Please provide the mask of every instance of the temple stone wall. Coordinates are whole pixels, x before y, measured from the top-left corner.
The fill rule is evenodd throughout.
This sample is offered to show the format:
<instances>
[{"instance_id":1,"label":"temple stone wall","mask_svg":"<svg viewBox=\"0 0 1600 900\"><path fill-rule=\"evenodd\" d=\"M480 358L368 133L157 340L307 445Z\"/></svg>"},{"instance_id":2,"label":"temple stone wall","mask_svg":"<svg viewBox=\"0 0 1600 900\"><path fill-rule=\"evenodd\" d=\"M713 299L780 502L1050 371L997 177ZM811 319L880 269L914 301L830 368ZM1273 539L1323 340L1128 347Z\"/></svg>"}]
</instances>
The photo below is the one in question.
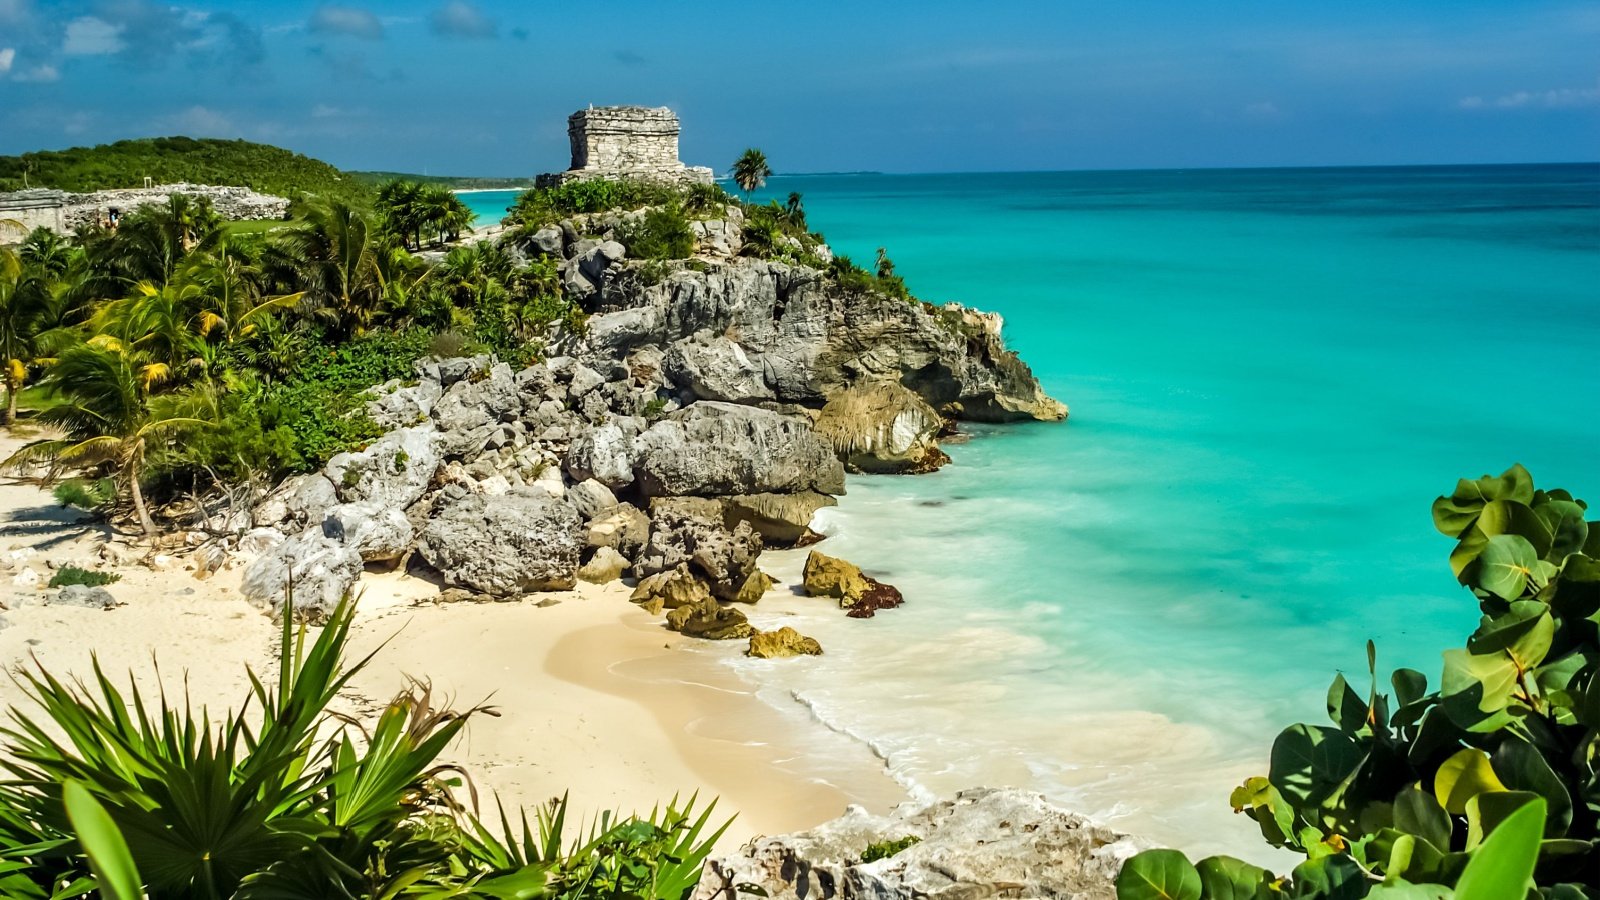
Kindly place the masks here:
<instances>
[{"instance_id":1,"label":"temple stone wall","mask_svg":"<svg viewBox=\"0 0 1600 900\"><path fill-rule=\"evenodd\" d=\"M287 217L290 203L289 199L260 193L245 187L200 185L181 183L147 188L107 190L84 193L71 193L54 190L33 190L0 194L0 219L20 222L27 231L42 226L63 235L83 225L97 224L106 225L142 206L164 203L173 193L208 199L216 213L226 220L277 220ZM15 240L14 229L0 227L0 241Z\"/></svg>"},{"instance_id":2,"label":"temple stone wall","mask_svg":"<svg viewBox=\"0 0 1600 900\"><path fill-rule=\"evenodd\" d=\"M714 173L707 167L686 167L679 159L678 139L680 126L677 116L670 109L632 106L581 109L569 117L568 130L571 149L571 166L567 171L539 176L538 184L546 186L591 178L638 178L686 183L711 183Z\"/></svg>"}]
</instances>

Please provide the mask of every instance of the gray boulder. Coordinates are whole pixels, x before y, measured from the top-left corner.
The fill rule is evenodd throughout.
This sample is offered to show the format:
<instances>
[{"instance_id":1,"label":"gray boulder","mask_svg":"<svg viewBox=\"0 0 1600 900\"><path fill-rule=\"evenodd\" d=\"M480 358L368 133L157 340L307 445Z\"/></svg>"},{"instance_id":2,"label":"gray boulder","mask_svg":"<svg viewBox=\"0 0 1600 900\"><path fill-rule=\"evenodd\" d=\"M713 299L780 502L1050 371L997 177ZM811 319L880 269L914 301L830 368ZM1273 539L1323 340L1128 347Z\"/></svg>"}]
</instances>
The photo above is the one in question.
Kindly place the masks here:
<instances>
[{"instance_id":1,"label":"gray boulder","mask_svg":"<svg viewBox=\"0 0 1600 900\"><path fill-rule=\"evenodd\" d=\"M575 583L583 541L582 521L572 505L554 499L542 491L519 487L495 498L470 493L443 505L423 530L418 548L426 560L438 570L449 584L492 596L512 596L534 591L570 589Z\"/></svg>"},{"instance_id":2,"label":"gray boulder","mask_svg":"<svg viewBox=\"0 0 1600 900\"><path fill-rule=\"evenodd\" d=\"M404 509L417 501L427 489L442 461L439 449L439 435L432 425L424 425L391 431L360 452L338 454L328 461L324 469L327 481L335 487L339 500L346 503L365 502L384 508Z\"/></svg>"},{"instance_id":3,"label":"gray boulder","mask_svg":"<svg viewBox=\"0 0 1600 900\"><path fill-rule=\"evenodd\" d=\"M373 397L367 404L367 411L374 421L386 428L395 428L414 425L429 418L434 406L443 394L440 382L435 378L425 378L412 386L403 386L397 378L368 391Z\"/></svg>"},{"instance_id":4,"label":"gray boulder","mask_svg":"<svg viewBox=\"0 0 1600 900\"><path fill-rule=\"evenodd\" d=\"M814 423L817 434L832 445L840 458L851 470L872 473L917 474L934 470L950 460L938 446L937 437L945 423L938 413L914 392L895 381L876 381L852 386L830 398Z\"/></svg>"},{"instance_id":5,"label":"gray boulder","mask_svg":"<svg viewBox=\"0 0 1600 900\"><path fill-rule=\"evenodd\" d=\"M721 336L713 337L700 333L692 339L676 342L669 349L664 360L666 375L681 389L689 392L699 399L745 403L753 403L776 398L765 378L765 368L760 357L750 355L741 345Z\"/></svg>"},{"instance_id":6,"label":"gray boulder","mask_svg":"<svg viewBox=\"0 0 1600 900\"><path fill-rule=\"evenodd\" d=\"M568 389L568 397L572 402L576 402L584 398L588 394L605 383L605 378L593 369L581 363L574 367Z\"/></svg>"},{"instance_id":7,"label":"gray boulder","mask_svg":"<svg viewBox=\"0 0 1600 900\"><path fill-rule=\"evenodd\" d=\"M539 251L548 255L560 255L564 246L562 230L558 227L551 225L538 229L531 237L530 244Z\"/></svg>"},{"instance_id":8,"label":"gray boulder","mask_svg":"<svg viewBox=\"0 0 1600 900\"><path fill-rule=\"evenodd\" d=\"M1146 847L1143 842L1052 806L1039 794L1013 789L974 789L959 793L954 800L925 804L911 801L880 817L852 804L844 816L805 832L756 840L737 854L709 860L691 900L741 900L753 885L772 900L826 897L841 900L971 900L998 896L1087 900L1111 900L1116 896L1115 879L1125 860ZM863 851L871 845L910 837L918 840L892 856L869 863L862 862Z\"/></svg>"},{"instance_id":9,"label":"gray boulder","mask_svg":"<svg viewBox=\"0 0 1600 900\"><path fill-rule=\"evenodd\" d=\"M768 543L774 545L788 545L800 540L807 532L817 510L838 504L834 497L814 491L805 491L791 494L764 493L723 497L723 515L725 522L731 526L739 522L747 522Z\"/></svg>"},{"instance_id":10,"label":"gray boulder","mask_svg":"<svg viewBox=\"0 0 1600 900\"><path fill-rule=\"evenodd\" d=\"M260 527L274 527L285 533L296 533L308 526L320 523L328 509L341 501L332 482L321 471L290 477L270 493L256 506L253 516L255 524Z\"/></svg>"},{"instance_id":11,"label":"gray boulder","mask_svg":"<svg viewBox=\"0 0 1600 900\"><path fill-rule=\"evenodd\" d=\"M292 607L296 615L315 621L324 620L356 583L363 570L361 555L357 549L324 534L320 528L312 528L286 540L252 562L244 571L240 589L245 598L257 606L280 613L287 597L292 600Z\"/></svg>"},{"instance_id":12,"label":"gray boulder","mask_svg":"<svg viewBox=\"0 0 1600 900\"><path fill-rule=\"evenodd\" d=\"M572 486L566 490L566 499L574 506L585 521L591 520L617 507L619 502L613 492L597 480L589 479Z\"/></svg>"},{"instance_id":13,"label":"gray boulder","mask_svg":"<svg viewBox=\"0 0 1600 900\"><path fill-rule=\"evenodd\" d=\"M634 481L634 441L616 424L608 423L590 429L576 436L569 445L565 463L568 472L577 482L593 479L614 490L626 487Z\"/></svg>"},{"instance_id":14,"label":"gray boulder","mask_svg":"<svg viewBox=\"0 0 1600 900\"><path fill-rule=\"evenodd\" d=\"M717 496L773 492L788 493L811 490L832 494L844 493L844 470L830 446L818 438L807 421L758 408L704 400L689 406L654 424L634 442L635 459L634 474L645 496Z\"/></svg>"},{"instance_id":15,"label":"gray boulder","mask_svg":"<svg viewBox=\"0 0 1600 900\"><path fill-rule=\"evenodd\" d=\"M621 503L617 507L597 516L588 523L585 539L588 547L595 548L609 547L615 549L622 555L632 560L648 540L650 528L650 517L629 503Z\"/></svg>"},{"instance_id":16,"label":"gray boulder","mask_svg":"<svg viewBox=\"0 0 1600 900\"><path fill-rule=\"evenodd\" d=\"M323 531L326 536L339 540L357 551L364 562L391 562L400 558L410 549L415 539L414 528L403 510L393 507L385 507L369 502L339 504L329 510L323 524Z\"/></svg>"},{"instance_id":17,"label":"gray boulder","mask_svg":"<svg viewBox=\"0 0 1600 900\"><path fill-rule=\"evenodd\" d=\"M604 584L618 580L631 563L617 551L609 547L601 547L588 562L583 565L577 572L578 579L592 584Z\"/></svg>"},{"instance_id":18,"label":"gray boulder","mask_svg":"<svg viewBox=\"0 0 1600 900\"><path fill-rule=\"evenodd\" d=\"M714 596L726 600L740 599L753 575L758 572L757 564L763 545L760 536L746 523L741 522L731 530L725 527L721 520L666 505L653 511L650 538L635 562L635 572L643 577L685 566L704 578Z\"/></svg>"}]
</instances>

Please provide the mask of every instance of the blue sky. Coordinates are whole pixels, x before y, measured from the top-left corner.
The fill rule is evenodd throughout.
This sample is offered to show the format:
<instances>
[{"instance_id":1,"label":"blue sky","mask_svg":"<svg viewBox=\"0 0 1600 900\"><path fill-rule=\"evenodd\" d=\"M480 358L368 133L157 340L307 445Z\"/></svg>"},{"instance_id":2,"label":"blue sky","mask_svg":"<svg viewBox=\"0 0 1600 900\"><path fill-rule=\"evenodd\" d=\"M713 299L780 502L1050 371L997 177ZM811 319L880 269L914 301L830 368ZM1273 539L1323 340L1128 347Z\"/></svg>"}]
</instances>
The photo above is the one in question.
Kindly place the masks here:
<instances>
[{"instance_id":1,"label":"blue sky","mask_svg":"<svg viewBox=\"0 0 1600 900\"><path fill-rule=\"evenodd\" d=\"M0 154L173 133L253 139L280 144L345 167L489 175L522 175L566 166L565 115L589 103L670 105L683 117L683 158L723 169L743 146L760 145L779 171L927 171L1600 160L1600 2L1440 0L1308 2L875 2L780 4L753 2L542 4L460 0L319 3L126 0L0 0Z\"/></svg>"}]
</instances>

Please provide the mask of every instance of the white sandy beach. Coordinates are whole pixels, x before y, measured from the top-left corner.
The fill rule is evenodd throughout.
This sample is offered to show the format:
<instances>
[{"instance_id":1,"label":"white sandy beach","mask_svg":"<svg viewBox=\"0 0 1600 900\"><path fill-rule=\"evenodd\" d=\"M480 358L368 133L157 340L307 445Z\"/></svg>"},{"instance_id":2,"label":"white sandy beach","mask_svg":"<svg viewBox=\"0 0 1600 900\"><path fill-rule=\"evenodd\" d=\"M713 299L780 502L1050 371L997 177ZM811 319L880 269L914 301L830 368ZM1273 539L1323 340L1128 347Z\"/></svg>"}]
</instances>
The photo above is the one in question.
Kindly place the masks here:
<instances>
[{"instance_id":1,"label":"white sandy beach","mask_svg":"<svg viewBox=\"0 0 1600 900\"><path fill-rule=\"evenodd\" d=\"M677 794L720 798L719 810L740 814L722 844L730 848L754 835L796 830L838 815L850 801L884 809L905 797L865 748L844 743L842 753L860 755L859 766L844 760L851 777L826 784L809 774L793 720L766 706L730 671L629 603L621 583L552 595L559 603L436 604L434 583L402 573L369 573L365 578L352 655L384 647L354 683L353 707L371 709L404 686L407 676L428 680L458 707L488 703L499 715L476 717L447 759L467 766L481 795L497 792L508 806L534 804L568 791L578 812L641 808ZM131 670L142 684L153 687L153 656L171 697L186 689L195 703L234 708L248 696L245 666L271 673L279 625L240 597L238 563L204 580L179 556L114 567L123 579L107 588L122 605L108 611L48 604L49 562L109 567L99 556L111 532L56 504L48 492L27 481L0 480L0 555L14 567L4 577L0 659L9 669L34 659L57 674L88 675L93 657L120 679ZM26 702L16 683L0 679L0 703ZM0 438L0 457L10 454L20 440ZM829 771L839 772L841 759L829 758Z\"/></svg>"}]
</instances>

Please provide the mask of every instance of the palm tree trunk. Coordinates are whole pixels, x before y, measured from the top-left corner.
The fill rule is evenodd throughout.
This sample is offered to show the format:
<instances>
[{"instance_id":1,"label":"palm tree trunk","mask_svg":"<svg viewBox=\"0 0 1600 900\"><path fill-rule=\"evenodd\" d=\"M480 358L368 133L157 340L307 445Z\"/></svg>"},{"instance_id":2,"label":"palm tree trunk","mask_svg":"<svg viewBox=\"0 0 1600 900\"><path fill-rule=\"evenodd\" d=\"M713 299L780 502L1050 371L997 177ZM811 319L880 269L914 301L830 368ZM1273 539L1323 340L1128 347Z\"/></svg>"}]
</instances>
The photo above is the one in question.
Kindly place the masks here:
<instances>
[{"instance_id":1,"label":"palm tree trunk","mask_svg":"<svg viewBox=\"0 0 1600 900\"><path fill-rule=\"evenodd\" d=\"M143 453L138 453L128 461L127 474L131 499L140 525L146 537L153 537L156 532L156 527L147 509L139 482L139 457Z\"/></svg>"},{"instance_id":2,"label":"palm tree trunk","mask_svg":"<svg viewBox=\"0 0 1600 900\"><path fill-rule=\"evenodd\" d=\"M0 427L10 428L16 420L19 386L18 382L8 375L5 380L5 386L7 390L7 400L3 420L0 420Z\"/></svg>"}]
</instances>

